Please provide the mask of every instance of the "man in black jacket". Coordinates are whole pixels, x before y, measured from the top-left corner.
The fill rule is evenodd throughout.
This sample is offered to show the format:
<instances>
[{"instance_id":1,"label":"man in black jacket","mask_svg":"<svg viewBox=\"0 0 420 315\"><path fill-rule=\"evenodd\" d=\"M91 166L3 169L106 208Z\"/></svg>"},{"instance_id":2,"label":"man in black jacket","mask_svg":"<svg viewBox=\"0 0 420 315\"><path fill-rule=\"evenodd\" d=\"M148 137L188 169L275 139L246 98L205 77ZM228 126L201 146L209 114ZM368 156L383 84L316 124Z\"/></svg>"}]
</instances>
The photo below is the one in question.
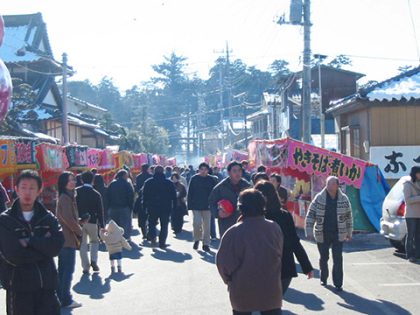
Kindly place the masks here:
<instances>
[{"instance_id":1,"label":"man in black jacket","mask_svg":"<svg viewBox=\"0 0 420 315\"><path fill-rule=\"evenodd\" d=\"M155 173L152 178L148 179L144 184L143 189L143 198L142 203L144 208L149 215L149 232L152 246L156 246L156 226L159 219L161 228L159 236L159 247L163 249L167 247L166 240L168 233L168 227L171 211L175 209L177 205L177 199L176 188L173 182L165 177L163 166L159 165L155 169Z\"/></svg>"},{"instance_id":2,"label":"man in black jacket","mask_svg":"<svg viewBox=\"0 0 420 315\"><path fill-rule=\"evenodd\" d=\"M116 224L124 229L124 237L129 241L131 237L132 221L132 210L134 203L134 192L133 188L129 182L127 181L128 177L128 172L123 169L119 169L114 179L111 183L108 188L107 193L108 204L110 209L110 214L111 218Z\"/></svg>"},{"instance_id":3,"label":"man in black jacket","mask_svg":"<svg viewBox=\"0 0 420 315\"><path fill-rule=\"evenodd\" d=\"M83 186L76 188L76 200L80 218L82 218L89 213L90 217L89 222L83 225L83 236L80 248L80 254L82 263L83 273L88 274L91 265L94 272L99 272L99 268L97 264L98 258L99 243L98 230L98 223L102 230L105 226L103 205L102 198L99 192L94 189L92 185L93 183L94 177L93 173L89 171L85 171L81 177L83 184ZM90 254L91 258L89 263L88 252L88 238L89 236L90 250Z\"/></svg>"},{"instance_id":4,"label":"man in black jacket","mask_svg":"<svg viewBox=\"0 0 420 315\"><path fill-rule=\"evenodd\" d=\"M150 166L146 163L143 163L141 167L142 168L142 172L138 175L136 177L136 192L139 193L143 186L145 181L153 176L148 172Z\"/></svg>"},{"instance_id":5,"label":"man in black jacket","mask_svg":"<svg viewBox=\"0 0 420 315\"><path fill-rule=\"evenodd\" d=\"M42 189L42 180L36 171L25 170L17 177L15 189L19 198L14 203L12 207L0 216L0 276L3 288L7 290L6 296L7 302L7 314L60 314L60 304L55 290L58 284L58 276L53 257L58 256L64 243L63 233L56 217L52 214L40 203L36 200Z\"/></svg>"},{"instance_id":6,"label":"man in black jacket","mask_svg":"<svg viewBox=\"0 0 420 315\"><path fill-rule=\"evenodd\" d=\"M211 213L209 207L208 200L211 193L217 182L216 178L208 174L210 166L204 162L199 165L199 173L193 176L190 181L188 191L188 210L193 210L193 229L194 243L193 248L198 250L199 241L203 240L203 250L207 252L210 251L209 244L210 246L210 235Z\"/></svg>"},{"instance_id":7,"label":"man in black jacket","mask_svg":"<svg viewBox=\"0 0 420 315\"><path fill-rule=\"evenodd\" d=\"M210 209L215 217L218 218L218 221L220 237L222 237L226 230L236 223L239 216L239 211L237 211L237 202L240 192L246 189L251 187L251 184L242 178L242 167L240 163L236 161L231 161L228 166L227 169L229 177L226 178L218 184L215 187L211 193L209 199L209 203ZM229 216L221 218L217 203L224 199L229 200L233 207L233 214Z\"/></svg>"}]
</instances>

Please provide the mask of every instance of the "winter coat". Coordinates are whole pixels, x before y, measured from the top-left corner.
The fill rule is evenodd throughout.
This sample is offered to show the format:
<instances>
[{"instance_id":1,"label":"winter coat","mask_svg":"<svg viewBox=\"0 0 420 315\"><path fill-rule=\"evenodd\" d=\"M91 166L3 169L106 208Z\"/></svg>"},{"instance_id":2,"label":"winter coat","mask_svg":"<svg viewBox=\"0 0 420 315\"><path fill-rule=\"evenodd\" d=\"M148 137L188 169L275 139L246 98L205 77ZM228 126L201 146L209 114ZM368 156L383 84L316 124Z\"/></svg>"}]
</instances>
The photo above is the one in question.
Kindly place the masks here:
<instances>
[{"instance_id":1,"label":"winter coat","mask_svg":"<svg viewBox=\"0 0 420 315\"><path fill-rule=\"evenodd\" d=\"M170 214L172 210L176 208L177 202L177 198L176 189L174 184L171 180L167 179L163 173L155 173L152 178L148 179L145 183L143 187L143 195L142 203L144 208L147 209L147 213L150 214L154 212L160 214L167 213L165 214Z\"/></svg>"},{"instance_id":2,"label":"winter coat","mask_svg":"<svg viewBox=\"0 0 420 315\"><path fill-rule=\"evenodd\" d=\"M95 224L99 224L100 228L104 228L105 224L104 219L104 212L101 194L97 191L90 185L83 184L83 186L76 188L76 200L80 218L81 217L86 214L89 213L91 217L90 218L89 223Z\"/></svg>"},{"instance_id":3,"label":"winter coat","mask_svg":"<svg viewBox=\"0 0 420 315\"><path fill-rule=\"evenodd\" d=\"M406 207L405 214L405 218L420 218L420 182L415 182L415 183L410 180L404 183L403 191Z\"/></svg>"},{"instance_id":4,"label":"winter coat","mask_svg":"<svg viewBox=\"0 0 420 315\"><path fill-rule=\"evenodd\" d=\"M121 178L111 182L111 183L108 187L107 194L108 204L110 208L118 209L123 208L129 208L130 210L133 208L134 200L134 191L132 185L126 180Z\"/></svg>"},{"instance_id":5,"label":"winter coat","mask_svg":"<svg viewBox=\"0 0 420 315\"><path fill-rule=\"evenodd\" d=\"M100 193L102 200L103 207L104 211L104 215L106 216L108 212L109 209L107 197L107 189L108 189L105 185L101 186L98 185L94 185L93 188Z\"/></svg>"},{"instance_id":6,"label":"winter coat","mask_svg":"<svg viewBox=\"0 0 420 315\"><path fill-rule=\"evenodd\" d=\"M34 215L29 224L24 218L20 206L19 199L17 199L10 209L0 215L0 278L4 289L19 292L28 292L35 291L42 288L47 289L55 289L58 284L58 276L53 257L58 256L64 243L64 238L62 230L57 218L40 203L35 200L34 211ZM27 247L22 246L19 239L28 238ZM47 232L51 233L49 237L44 237Z\"/></svg>"},{"instance_id":7,"label":"winter coat","mask_svg":"<svg viewBox=\"0 0 420 315\"><path fill-rule=\"evenodd\" d=\"M266 219L276 222L281 228L284 238L284 243L282 261L282 265L281 278L284 279L295 277L297 277L297 273L294 255L296 256L300 264L304 274L308 274L313 268L310 262L307 254L300 241L300 239L296 232L294 221L291 213L285 210L276 209L274 210L267 210L265 215Z\"/></svg>"},{"instance_id":8,"label":"winter coat","mask_svg":"<svg viewBox=\"0 0 420 315\"><path fill-rule=\"evenodd\" d=\"M143 187L145 181L153 176L153 175L147 172L143 173L143 171L141 174L137 175L135 179L136 181L136 191L139 192Z\"/></svg>"},{"instance_id":9,"label":"winter coat","mask_svg":"<svg viewBox=\"0 0 420 315\"><path fill-rule=\"evenodd\" d=\"M323 244L324 240L323 232L324 226L324 218L326 209L327 197L328 192L325 187L320 193L315 196L309 207L306 219L306 226L305 231L307 236L314 236L316 241ZM346 237L352 237L353 225L352 210L350 202L347 196L338 188L337 195L337 219L338 227L337 225L339 241L343 242Z\"/></svg>"},{"instance_id":10,"label":"winter coat","mask_svg":"<svg viewBox=\"0 0 420 315\"><path fill-rule=\"evenodd\" d=\"M79 215L76 202L74 196L75 195L71 193L67 194L63 192L59 197L57 205L57 211L56 211L58 219L62 227L65 241L63 247L67 247L76 249L77 248L75 235L82 236L83 234L82 228L79 223Z\"/></svg>"},{"instance_id":11,"label":"winter coat","mask_svg":"<svg viewBox=\"0 0 420 315\"><path fill-rule=\"evenodd\" d=\"M211 175L208 175L204 177L197 174L191 178L189 185L188 192L188 210L209 210L209 206L208 202L210 194L217 183L216 178Z\"/></svg>"},{"instance_id":12,"label":"winter coat","mask_svg":"<svg viewBox=\"0 0 420 315\"><path fill-rule=\"evenodd\" d=\"M100 230L101 239L104 241L109 254L113 254L115 253L122 252L123 247L129 250L133 249L124 237L123 238L124 229L120 227L112 220L111 220L108 225L106 232Z\"/></svg>"},{"instance_id":13,"label":"winter coat","mask_svg":"<svg viewBox=\"0 0 420 315\"><path fill-rule=\"evenodd\" d=\"M230 177L225 178L225 179L215 186L209 197L209 203L210 209L212 213L218 220L220 235L222 236L228 228L235 224L240 215L237 209L237 204L239 193L236 192L230 179ZM226 218L219 218L218 214L218 210L217 203L224 199L229 200L233 206L235 212L230 216ZM252 186L245 180L241 178L240 182L240 192Z\"/></svg>"},{"instance_id":14,"label":"winter coat","mask_svg":"<svg viewBox=\"0 0 420 315\"><path fill-rule=\"evenodd\" d=\"M216 263L219 273L223 280L227 284L233 310L241 312L263 311L281 308L282 302L281 270L283 246L283 235L278 224L267 220L261 216L259 217L243 218L229 229L225 233L222 238L218 252L216 256Z\"/></svg>"},{"instance_id":15,"label":"winter coat","mask_svg":"<svg viewBox=\"0 0 420 315\"><path fill-rule=\"evenodd\" d=\"M177 206L185 206L185 198L187 195L185 186L180 182L178 181L175 185L177 192Z\"/></svg>"}]
</instances>

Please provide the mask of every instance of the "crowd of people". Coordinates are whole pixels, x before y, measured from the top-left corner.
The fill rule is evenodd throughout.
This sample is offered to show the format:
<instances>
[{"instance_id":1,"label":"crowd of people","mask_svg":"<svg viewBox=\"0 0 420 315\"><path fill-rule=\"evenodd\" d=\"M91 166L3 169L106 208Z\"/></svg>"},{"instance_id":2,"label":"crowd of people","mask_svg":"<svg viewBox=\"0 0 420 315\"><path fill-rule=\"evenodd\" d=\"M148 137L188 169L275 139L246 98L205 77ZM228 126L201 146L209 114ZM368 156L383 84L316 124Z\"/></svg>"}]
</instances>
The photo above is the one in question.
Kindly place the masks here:
<instances>
[{"instance_id":1,"label":"crowd of people","mask_svg":"<svg viewBox=\"0 0 420 315\"><path fill-rule=\"evenodd\" d=\"M142 165L142 172L133 179L128 168L118 170L113 181L107 187L102 176L94 170L84 172L76 176L71 172L63 172L58 179L58 201L55 213L48 212L37 200L42 188L42 181L37 172L30 170L22 171L17 178L15 189L18 197L10 208L0 216L0 277L3 288L7 290L7 314L25 314L26 310L36 310L33 314L60 314L60 307L73 308L83 306L72 298L71 284L76 262L76 254L79 249L83 274L99 272L98 253L100 242L104 242L109 253L111 272L122 272L122 248L130 250L132 227L136 220L144 241L165 250L170 226L174 234L183 233L184 216L191 210L193 234L192 250L199 250L200 241L204 252L211 252L211 242L217 238L216 219L221 240L216 257L216 264L222 279L229 287L229 293L234 314L250 314L254 311L259 311L263 314L281 314L282 298L297 273L294 257L298 259L304 273L309 279L314 277L313 268L297 234L292 215L287 210L288 191L281 185L282 177L277 174L268 175L264 166L259 166L256 173L248 172L249 161L233 161L224 169L210 166L203 161L196 170L192 165L184 168L177 166L169 167ZM333 271L333 283L338 291L342 290L343 281L342 248L343 241L350 239L352 232L351 207L348 198L340 191L338 178L330 177L324 190L314 198L309 210L306 222L306 234L310 240L314 235L320 253L321 285L326 285L328 276L328 251L332 245L334 266ZM58 256L58 271L52 260ZM28 286L23 279L31 279L32 283Z\"/></svg>"}]
</instances>

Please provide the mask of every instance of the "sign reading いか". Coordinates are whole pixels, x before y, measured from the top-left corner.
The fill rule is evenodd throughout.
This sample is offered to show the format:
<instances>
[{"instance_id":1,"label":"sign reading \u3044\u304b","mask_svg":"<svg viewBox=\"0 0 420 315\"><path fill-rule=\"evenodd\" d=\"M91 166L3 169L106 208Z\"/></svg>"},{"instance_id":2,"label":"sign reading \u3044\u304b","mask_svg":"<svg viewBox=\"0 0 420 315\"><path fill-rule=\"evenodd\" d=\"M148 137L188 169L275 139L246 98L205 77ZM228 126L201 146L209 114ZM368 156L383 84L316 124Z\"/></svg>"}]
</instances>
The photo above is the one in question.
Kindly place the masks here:
<instances>
[{"instance_id":1,"label":"sign reading \u3044\u304b","mask_svg":"<svg viewBox=\"0 0 420 315\"><path fill-rule=\"evenodd\" d=\"M324 177L335 176L339 178L340 182L344 182L349 185L353 184L356 188L360 188L362 185L366 162L342 155L322 149L297 142L290 142L288 145L288 166L310 174L314 174L318 176L323 175Z\"/></svg>"}]
</instances>

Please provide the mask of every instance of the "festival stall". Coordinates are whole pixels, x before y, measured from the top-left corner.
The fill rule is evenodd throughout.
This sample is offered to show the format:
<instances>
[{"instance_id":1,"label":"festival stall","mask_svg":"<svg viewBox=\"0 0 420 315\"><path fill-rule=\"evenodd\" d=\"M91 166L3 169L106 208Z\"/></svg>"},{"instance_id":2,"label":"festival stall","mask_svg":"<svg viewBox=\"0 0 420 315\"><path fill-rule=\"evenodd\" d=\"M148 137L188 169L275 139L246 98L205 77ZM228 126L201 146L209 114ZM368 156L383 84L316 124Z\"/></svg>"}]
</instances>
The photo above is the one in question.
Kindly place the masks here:
<instances>
[{"instance_id":1,"label":"festival stall","mask_svg":"<svg viewBox=\"0 0 420 315\"><path fill-rule=\"evenodd\" d=\"M377 206L368 198L369 202L361 203L361 188L366 177L380 191L382 195L386 195L386 186L380 179L380 172L375 166L365 161L320 148L289 138L271 141L261 140L252 141L249 145L249 163L254 166L263 165L267 166L269 173L277 173L282 176L282 184L289 192L287 207L294 217L296 226L303 228L306 214L312 198L324 188L327 176L337 176L341 184L341 188L348 196L352 205L354 222L354 229L358 231L372 231L378 228L381 214ZM364 190L364 194L369 193Z\"/></svg>"}]
</instances>

